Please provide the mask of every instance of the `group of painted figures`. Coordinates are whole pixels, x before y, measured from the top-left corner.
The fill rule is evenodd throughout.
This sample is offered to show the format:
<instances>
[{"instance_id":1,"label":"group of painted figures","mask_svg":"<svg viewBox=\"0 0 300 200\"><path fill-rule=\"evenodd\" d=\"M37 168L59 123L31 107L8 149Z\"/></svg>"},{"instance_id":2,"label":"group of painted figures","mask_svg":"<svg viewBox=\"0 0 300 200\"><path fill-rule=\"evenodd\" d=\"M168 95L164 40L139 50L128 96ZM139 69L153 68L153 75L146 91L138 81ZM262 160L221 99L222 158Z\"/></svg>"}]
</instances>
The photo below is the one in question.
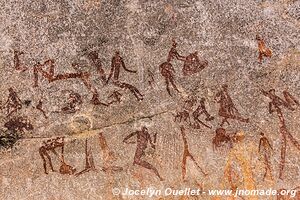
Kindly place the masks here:
<instances>
[{"instance_id":1,"label":"group of painted figures","mask_svg":"<svg viewBox=\"0 0 300 200\"><path fill-rule=\"evenodd\" d=\"M209 129L213 128L207 123L216 119L206 109L205 98L201 98L199 101L193 97L189 97L184 103L183 107L174 115L174 122L180 125L180 130L184 146L182 165L182 178L185 179L186 173L186 162L189 157L204 175L209 175L199 165L190 151L188 146L187 133L185 126L189 126L190 128L199 129L203 126ZM33 66L34 83L34 87L38 87L40 77L45 78L50 83L61 80L73 79L77 79L81 81L92 95L91 102L95 105L111 106L111 104L120 103L123 94L117 90L107 97L111 100L105 103L100 101L98 92L96 88L92 83L90 73L80 71L79 65L75 63L71 66L77 71L73 73L55 74L55 60L49 59L42 63L38 63ZM269 114L276 113L279 119L279 127L281 138L281 159L279 165L279 178L283 179L283 173L285 164L288 139L300 152L300 144L292 135L287 128L284 116L282 112L283 108L293 111L300 106L299 101L295 98L287 91L283 91L284 99L275 94L275 89L267 91L261 90L262 94L269 98ZM237 109L228 91L228 85L224 84L219 92L216 93L215 100L219 105L219 109L218 114L222 119L220 127L216 129L214 138L212 138L213 148L216 149L227 144L231 147L238 137L237 133L227 133L224 127L225 123L230 124L228 120L237 120L241 122L249 123L249 119L242 116ZM167 61L159 65L159 71L165 81L167 93L171 96L170 84L174 90L179 92L175 82L175 72L172 61L177 60L183 62L182 75L189 76L197 73L204 69L208 66L208 61L199 57L197 51L186 56L180 55L177 51L177 44L174 39L172 45L167 57ZM88 140L85 141L85 167L81 172L76 172L76 168L66 164L64 156L64 137L58 137L45 141L39 149L39 153L43 161L44 172L48 174L47 163L52 171L55 171L51 159L50 152L57 156L61 163L59 170L60 174L74 174L77 176L92 170L97 171L94 161L91 148L88 147ZM119 81L121 68L130 73L138 72L125 67L124 61L119 52L115 52L111 62L111 70L107 77L103 68L102 63L97 52L93 51L87 54L89 60L96 69L100 79L103 85L111 84L123 90L128 90L135 96L138 101L142 101L144 97L136 87L128 83ZM34 128L25 117L14 117L13 114L22 109L23 105L28 105L32 103L29 99L23 101L19 98L17 93L13 88L9 88L9 93L7 101L0 108L6 112L7 118L10 119L4 126L10 130L22 132L26 130L31 130ZM140 130L135 131L124 138L123 143L133 143L128 140L132 137L136 135L136 150L133 163L153 171L160 180L163 180L157 169L151 164L143 159L149 143L154 150L155 148L157 133L150 134L147 127L143 126ZM272 176L270 160L270 153L273 149L271 144L263 132L259 142L259 151L263 154L266 172L265 170L264 179L269 171L271 178ZM69 96L68 103L58 111L68 114L77 112L83 102L82 96L74 91L68 90ZM122 171L122 167L112 165L112 154L102 133L99 133L99 140L101 149L107 153L106 159L110 159L109 164L100 168L103 171ZM261 63L264 56L270 58L272 54L271 50L265 46L263 39L257 35L256 39L258 43L259 61ZM14 51L14 66L16 70L23 72L27 71L31 68L21 63L20 56L24 53L19 51ZM43 103L42 99L33 107L42 112L44 117L49 118L43 107ZM150 78L148 82L151 87L154 80L154 73L148 70ZM201 119L204 114L206 122ZM61 150L61 153L56 152L57 148Z\"/></svg>"}]
</instances>

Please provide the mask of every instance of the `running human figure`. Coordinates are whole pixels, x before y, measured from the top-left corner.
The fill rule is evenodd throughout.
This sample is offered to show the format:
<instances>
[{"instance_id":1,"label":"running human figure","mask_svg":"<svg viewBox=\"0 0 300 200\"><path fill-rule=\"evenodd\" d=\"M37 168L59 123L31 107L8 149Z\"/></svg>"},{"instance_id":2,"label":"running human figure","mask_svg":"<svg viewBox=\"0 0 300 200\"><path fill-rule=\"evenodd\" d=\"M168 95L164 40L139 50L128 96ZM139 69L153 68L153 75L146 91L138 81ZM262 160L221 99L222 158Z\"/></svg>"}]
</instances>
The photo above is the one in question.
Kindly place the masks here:
<instances>
[{"instance_id":1,"label":"running human figure","mask_svg":"<svg viewBox=\"0 0 300 200\"><path fill-rule=\"evenodd\" d=\"M9 93L8 98L6 102L3 107L6 108L7 112L7 117L10 116L10 115L18 110L22 109L22 102L15 91L14 91L12 87L11 87L8 89Z\"/></svg>"},{"instance_id":2,"label":"running human figure","mask_svg":"<svg viewBox=\"0 0 300 200\"><path fill-rule=\"evenodd\" d=\"M299 107L300 105L299 101L292 96L288 91L284 90L283 93L285 99L280 98L280 97L275 94L275 89L272 89L267 92L268 91L261 90L262 93L272 101L270 102L269 103L269 113L271 114L275 111L279 119L279 125L280 133L282 138L281 143L281 158L279 166L279 178L283 180L283 173L285 165L285 161L287 148L287 138L289 138L293 145L300 151L300 144L291 134L288 130L286 126L285 119L282 112L282 107L287 109L291 111L295 111L295 107Z\"/></svg>"},{"instance_id":3,"label":"running human figure","mask_svg":"<svg viewBox=\"0 0 300 200\"><path fill-rule=\"evenodd\" d=\"M122 68L126 71L131 73L135 73L138 71L127 69L126 67L122 57L120 56L120 52L118 51L116 51L115 54L112 59L111 66L111 70L106 82L107 84L112 77L114 82L119 80L120 72L120 68Z\"/></svg>"},{"instance_id":4,"label":"running human figure","mask_svg":"<svg viewBox=\"0 0 300 200\"><path fill-rule=\"evenodd\" d=\"M268 48L265 46L265 43L263 39L258 35L256 35L256 39L258 43L258 47L259 55L258 57L259 63L263 63L262 62L263 57L266 57L271 58L272 55L272 51Z\"/></svg>"},{"instance_id":5,"label":"running human figure","mask_svg":"<svg viewBox=\"0 0 300 200\"><path fill-rule=\"evenodd\" d=\"M265 169L265 171L263 179L264 181L266 177L268 172L269 172L271 179L273 180L271 165L270 161L271 153L273 150L272 146L269 141L267 137L262 132L260 133L261 137L259 143L259 153L261 153L264 159Z\"/></svg>"},{"instance_id":6,"label":"running human figure","mask_svg":"<svg viewBox=\"0 0 300 200\"><path fill-rule=\"evenodd\" d=\"M229 85L225 84L223 85L222 86L222 90L217 93L215 99L220 105L219 112L218 111L219 116L223 117L223 119L220 125L221 126L223 126L225 122L229 125L228 119L234 119L239 121L248 123L249 122L249 118L243 118L235 106L228 92L228 86Z\"/></svg>"},{"instance_id":7,"label":"running human figure","mask_svg":"<svg viewBox=\"0 0 300 200\"><path fill-rule=\"evenodd\" d=\"M190 153L187 140L186 136L185 129L182 125L180 128L181 128L181 133L184 145L183 159L182 162L182 179L185 180L186 172L186 167L187 159L190 158L199 169L204 176L207 176L208 174L204 172L204 171L199 165L191 153Z\"/></svg>"},{"instance_id":8,"label":"running human figure","mask_svg":"<svg viewBox=\"0 0 300 200\"><path fill-rule=\"evenodd\" d=\"M146 161L142 160L142 157L145 155L145 151L149 143L154 150L155 148L155 144L154 144L150 135L147 128L144 126L140 129L142 130L138 130L130 134L126 137L124 138L123 142L128 144L133 142L128 142L129 139L134 136L137 135L137 146L134 158L134 160L133 164L136 164L141 166L154 172L158 178L162 181L164 180L160 175L157 169L149 163Z\"/></svg>"}]
</instances>

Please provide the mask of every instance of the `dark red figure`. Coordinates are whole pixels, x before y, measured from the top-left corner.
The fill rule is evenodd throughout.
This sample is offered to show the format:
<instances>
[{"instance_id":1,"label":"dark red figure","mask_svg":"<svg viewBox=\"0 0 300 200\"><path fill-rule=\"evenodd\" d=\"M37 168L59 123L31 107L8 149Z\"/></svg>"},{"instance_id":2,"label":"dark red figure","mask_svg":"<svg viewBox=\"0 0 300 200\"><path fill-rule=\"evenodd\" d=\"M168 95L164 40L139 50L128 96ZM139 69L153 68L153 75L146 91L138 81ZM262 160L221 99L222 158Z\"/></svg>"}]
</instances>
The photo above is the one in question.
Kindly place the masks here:
<instances>
[{"instance_id":1,"label":"dark red figure","mask_svg":"<svg viewBox=\"0 0 300 200\"><path fill-rule=\"evenodd\" d=\"M176 116L175 114L174 122L176 122L178 120L180 122L186 122L190 125L192 125L190 117L190 112L191 112L193 107L197 101L197 99L193 96L189 96L187 100L184 101L183 107L182 111L177 112Z\"/></svg>"},{"instance_id":2,"label":"dark red figure","mask_svg":"<svg viewBox=\"0 0 300 200\"><path fill-rule=\"evenodd\" d=\"M88 172L92 170L93 171L97 171L95 167L94 160L92 154L91 148L88 149L88 142L86 138L85 143L85 169L84 169L76 174L74 175L77 176L82 175L84 173Z\"/></svg>"},{"instance_id":3,"label":"dark red figure","mask_svg":"<svg viewBox=\"0 0 300 200\"><path fill-rule=\"evenodd\" d=\"M264 134L265 133L260 133L261 137L259 143L259 151L262 155L264 159L265 169L265 171L263 179L264 181L266 177L268 172L270 173L271 180L272 178L273 180L271 165L270 161L271 153L273 150L272 146L267 138Z\"/></svg>"},{"instance_id":4,"label":"dark red figure","mask_svg":"<svg viewBox=\"0 0 300 200\"><path fill-rule=\"evenodd\" d=\"M22 72L27 70L28 68L26 66L22 66L20 60L19 56L24 54L25 53L20 51L14 50L14 68L19 71L23 71Z\"/></svg>"},{"instance_id":5,"label":"dark red figure","mask_svg":"<svg viewBox=\"0 0 300 200\"><path fill-rule=\"evenodd\" d=\"M20 117L16 117L12 118L4 124L4 127L13 132L17 132L24 133L25 130L29 131L34 129L33 126L27 118L18 116Z\"/></svg>"},{"instance_id":6,"label":"dark red figure","mask_svg":"<svg viewBox=\"0 0 300 200\"><path fill-rule=\"evenodd\" d=\"M162 181L164 180L160 175L158 172L158 170L156 168L146 161L142 160L142 158L145 154L145 151L148 145L148 141L149 142L152 148L155 149L155 146L152 140L147 128L144 125L141 130L136 131L128 135L122 142L129 143L128 140L129 139L134 136L137 135L137 146L134 158L134 160L133 164L136 164L141 166L154 172L158 178Z\"/></svg>"},{"instance_id":7,"label":"dark red figure","mask_svg":"<svg viewBox=\"0 0 300 200\"><path fill-rule=\"evenodd\" d=\"M248 123L249 121L249 119L247 118L243 118L238 111L235 106L228 92L228 87L226 84L222 86L222 90L217 93L215 99L220 105L219 112L219 116L222 117L223 117L223 119L220 125L223 126L225 122L229 125L228 119L233 119Z\"/></svg>"},{"instance_id":8,"label":"dark red figure","mask_svg":"<svg viewBox=\"0 0 300 200\"><path fill-rule=\"evenodd\" d=\"M93 95L92 99L92 103L96 105L103 104L99 101L98 97L98 93L95 87L91 84L90 79L90 74L87 72L81 72L69 73L59 74L55 75L55 64L54 66L55 61L51 59L50 59L48 60L47 60L42 64L39 63L34 66L34 87L38 87L39 72L44 78L46 78L47 79L49 83L56 81L70 79L80 79L86 87ZM79 69L77 68L78 64L74 63L73 62L72 66L75 70ZM49 69L47 70L42 69L45 67Z\"/></svg>"},{"instance_id":9,"label":"dark red figure","mask_svg":"<svg viewBox=\"0 0 300 200\"><path fill-rule=\"evenodd\" d=\"M170 50L168 54L167 61L163 63L159 66L159 69L161 74L165 79L166 85L166 89L169 95L172 96L170 90L169 86L171 82L171 84L176 91L179 92L175 83L175 79L174 75L175 71L171 63L172 60L175 59L183 61L185 61L185 57L180 55L179 54L176 49L177 45L177 44L174 39L173 41L172 47Z\"/></svg>"},{"instance_id":10,"label":"dark red figure","mask_svg":"<svg viewBox=\"0 0 300 200\"><path fill-rule=\"evenodd\" d=\"M211 129L211 127L207 125L198 118L203 114L206 116L205 120L208 121L210 121L214 119L215 118L211 116L207 111L205 105L205 100L206 99L202 98L201 97L200 104L192 114L194 120L196 124L195 123L195 127L200 127L200 123L201 124L206 127Z\"/></svg>"},{"instance_id":11,"label":"dark red figure","mask_svg":"<svg viewBox=\"0 0 300 200\"><path fill-rule=\"evenodd\" d=\"M173 38L172 42L172 46L168 54L167 61L168 62L170 62L175 59L182 61L185 61L185 57L180 55L179 54L177 51L177 44L175 40Z\"/></svg>"},{"instance_id":12,"label":"dark red figure","mask_svg":"<svg viewBox=\"0 0 300 200\"><path fill-rule=\"evenodd\" d=\"M49 151L59 157L59 156L55 149L57 148L61 148L61 155L60 159L61 163L60 172L62 174L74 174L76 170L76 169L65 163L64 158L64 137L58 137L56 138L47 140L46 143L44 140L44 145L39 148L39 153L43 161L43 163L45 174L48 174L47 167L47 160L46 160L47 158L51 169L53 172L55 171L53 167L50 155L48 153Z\"/></svg>"},{"instance_id":13,"label":"dark red figure","mask_svg":"<svg viewBox=\"0 0 300 200\"><path fill-rule=\"evenodd\" d=\"M115 81L119 80L120 68L124 68L125 71L132 73L136 73L137 71L127 69L125 66L123 59L120 55L119 51L116 51L115 54L112 59L111 66L111 70L107 80L107 84L111 78L112 76L114 81Z\"/></svg>"},{"instance_id":14,"label":"dark red figure","mask_svg":"<svg viewBox=\"0 0 300 200\"><path fill-rule=\"evenodd\" d=\"M70 91L69 97L69 101L66 106L61 109L63 112L68 113L74 113L80 109L79 106L83 103L81 95L73 91Z\"/></svg>"},{"instance_id":15,"label":"dark red figure","mask_svg":"<svg viewBox=\"0 0 300 200\"><path fill-rule=\"evenodd\" d=\"M190 158L203 174L205 176L209 175L207 174L206 174L196 161L192 154L190 152L188 146L187 138L186 137L185 129L182 125L181 127L181 133L184 144L184 148L182 164L182 179L185 180L186 172L186 167L187 159Z\"/></svg>"},{"instance_id":16,"label":"dark red figure","mask_svg":"<svg viewBox=\"0 0 300 200\"><path fill-rule=\"evenodd\" d=\"M300 106L299 101L296 100L289 92L285 91L283 91L283 93L285 100L284 100L275 94L275 89L272 89L267 92L267 91L262 90L263 95L264 95L270 99L271 101L269 104L269 113L271 114L275 111L279 119L279 121L280 133L282 138L281 143L281 159L279 169L279 178L283 180L283 171L284 171L287 146L287 139L291 139L290 140L295 147L300 151L300 145L298 141L294 138L288 130L286 126L284 117L282 111L282 107L286 108L289 110L293 111L296 109L292 106L296 106L298 107Z\"/></svg>"},{"instance_id":17,"label":"dark red figure","mask_svg":"<svg viewBox=\"0 0 300 200\"><path fill-rule=\"evenodd\" d=\"M199 72L208 66L208 61L204 59L199 59L197 50L196 52L192 53L185 58L183 69L182 68L183 74L184 76L188 76Z\"/></svg>"},{"instance_id":18,"label":"dark red figure","mask_svg":"<svg viewBox=\"0 0 300 200\"><path fill-rule=\"evenodd\" d=\"M112 99L108 104L110 105L116 103L121 103L121 97L123 96L119 91L115 91L107 98Z\"/></svg>"},{"instance_id":19,"label":"dark red figure","mask_svg":"<svg viewBox=\"0 0 300 200\"><path fill-rule=\"evenodd\" d=\"M216 133L212 141L213 145L213 148L214 152L218 148L224 145L225 144L229 144L231 148L232 147L232 143L233 141L232 137L228 134L227 134L225 129L223 128L218 128L217 130L216 128Z\"/></svg>"},{"instance_id":20,"label":"dark red figure","mask_svg":"<svg viewBox=\"0 0 300 200\"><path fill-rule=\"evenodd\" d=\"M119 87L126 90L127 89L135 96L138 101L142 101L143 99L143 97L144 95L140 93L138 89L132 85L125 83L126 82L115 81L114 84Z\"/></svg>"},{"instance_id":21,"label":"dark red figure","mask_svg":"<svg viewBox=\"0 0 300 200\"><path fill-rule=\"evenodd\" d=\"M6 107L7 113L7 117L10 116L10 115L18 110L22 109L22 102L15 91L14 92L13 88L10 88L8 89L9 93L8 98L5 104L4 105L5 109Z\"/></svg>"},{"instance_id":22,"label":"dark red figure","mask_svg":"<svg viewBox=\"0 0 300 200\"><path fill-rule=\"evenodd\" d=\"M39 100L39 102L37 106L36 105L36 109L37 109L42 112L43 116L47 119L48 118L45 111L43 109L43 104L42 100Z\"/></svg>"},{"instance_id":23,"label":"dark red figure","mask_svg":"<svg viewBox=\"0 0 300 200\"><path fill-rule=\"evenodd\" d=\"M169 84L170 86L170 82L171 84L176 91L179 92L175 83L175 79L174 75L175 71L171 63L169 62L166 62L162 63L159 67L159 69L161 74L165 79L166 85L166 89L169 95L172 96L170 91Z\"/></svg>"},{"instance_id":24,"label":"dark red figure","mask_svg":"<svg viewBox=\"0 0 300 200\"><path fill-rule=\"evenodd\" d=\"M180 122L186 122L190 125L192 125L189 113L188 111L184 109L184 110L177 112L174 118L174 122L176 122L178 120Z\"/></svg>"},{"instance_id":25,"label":"dark red figure","mask_svg":"<svg viewBox=\"0 0 300 200\"><path fill-rule=\"evenodd\" d=\"M93 51L88 54L88 57L96 68L102 82L104 85L106 82L106 77L105 72L102 66L102 63L97 52L95 51Z\"/></svg>"}]
</instances>

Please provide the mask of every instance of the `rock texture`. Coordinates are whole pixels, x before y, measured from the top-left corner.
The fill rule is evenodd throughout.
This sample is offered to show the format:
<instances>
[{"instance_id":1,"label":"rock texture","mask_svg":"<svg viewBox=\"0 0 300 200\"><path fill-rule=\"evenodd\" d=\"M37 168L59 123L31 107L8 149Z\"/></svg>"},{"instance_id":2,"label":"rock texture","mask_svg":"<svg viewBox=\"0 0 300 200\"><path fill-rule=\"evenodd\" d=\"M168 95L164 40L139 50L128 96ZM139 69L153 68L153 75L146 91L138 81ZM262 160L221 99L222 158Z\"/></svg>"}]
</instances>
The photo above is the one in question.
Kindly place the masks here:
<instances>
[{"instance_id":1,"label":"rock texture","mask_svg":"<svg viewBox=\"0 0 300 200\"><path fill-rule=\"evenodd\" d=\"M210 196L206 193L199 196L137 196L113 195L112 189L175 188L199 188L204 191L211 189L292 189L300 186L300 119L300 107L297 103L300 99L300 2L296 0L261 1L255 0L148 1L140 0L123 1L119 0L82 0L16 1L0 1L0 70L1 112L0 116L1 134L0 185L1 199L219 199L227 199L223 196ZM213 149L213 139L224 117L219 106L224 106L229 119L222 126L228 134L228 140L220 144L219 148ZM200 104L201 98L205 99L205 110L214 118L208 119L204 112L199 118L207 127L197 121L193 113ZM273 104L273 112L269 113L270 98L262 93L272 89L281 99L277 105ZM167 62L175 69L170 76L163 76L160 65ZM258 151L262 131L274 150L263 147ZM218 94L226 83L232 102ZM257 34L264 43L262 60L260 63ZM183 66L201 68L195 73L184 75ZM247 196L243 199L277 199L279 196ZM196 60L184 61L188 55L197 51L200 64ZM178 90L170 83L170 96L166 89L166 79L171 82L173 77ZM135 136L125 141L126 136L136 131L140 138L137 142ZM111 66L120 67L119 77L114 70L110 79ZM127 69L137 73L126 72L116 52L117 50ZM47 157L47 151L51 157L54 170L52 173ZM51 146L49 139L64 137ZM176 40L177 45L170 58L169 52ZM49 174L44 174L43 157ZM270 170L264 178L267 162ZM182 161L187 156L186 171ZM156 176L154 168L158 171L163 180ZM149 135L142 131L142 127L147 127ZM57 155L50 150L55 144ZM86 173L79 174L85 167L89 167ZM283 119L278 115L279 109L283 114ZM272 56L266 54L267 49L271 51ZM285 163L281 162L285 151ZM60 148L64 142L63 155ZM112 63L113 56L117 59ZM151 148L150 139L154 144ZM285 197L296 199L300 197ZM284 149L285 137L287 142Z\"/></svg>"}]
</instances>

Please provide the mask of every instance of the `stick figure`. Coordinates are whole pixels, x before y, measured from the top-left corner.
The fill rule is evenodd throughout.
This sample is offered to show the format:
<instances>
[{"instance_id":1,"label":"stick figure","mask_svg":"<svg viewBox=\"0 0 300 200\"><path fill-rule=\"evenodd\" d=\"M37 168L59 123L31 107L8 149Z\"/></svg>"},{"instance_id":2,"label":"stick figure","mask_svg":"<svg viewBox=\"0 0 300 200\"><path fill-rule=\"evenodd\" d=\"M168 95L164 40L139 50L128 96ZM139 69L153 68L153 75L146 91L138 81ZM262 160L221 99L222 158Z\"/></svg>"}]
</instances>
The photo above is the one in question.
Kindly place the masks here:
<instances>
[{"instance_id":1,"label":"stick figure","mask_svg":"<svg viewBox=\"0 0 300 200\"><path fill-rule=\"evenodd\" d=\"M149 142L152 148L155 149L155 146L152 140L147 128L144 125L141 129L130 134L126 137L124 138L123 142L125 143L129 143L128 140L129 139L134 136L137 135L137 146L134 158L134 160L133 164L136 164L141 166L154 172L158 178L162 181L164 180L160 175L158 172L158 170L156 168L146 161L142 160L142 158L145 154L145 151L148 145L148 141Z\"/></svg>"},{"instance_id":2,"label":"stick figure","mask_svg":"<svg viewBox=\"0 0 300 200\"><path fill-rule=\"evenodd\" d=\"M266 177L268 172L270 173L270 176L273 181L272 170L271 171L270 155L272 150L273 152L273 149L269 141L262 131L260 134L261 136L259 143L259 152L263 155L265 167L265 171L263 179L264 181Z\"/></svg>"},{"instance_id":3,"label":"stick figure","mask_svg":"<svg viewBox=\"0 0 300 200\"><path fill-rule=\"evenodd\" d=\"M134 86L124 82L116 81L115 80L114 84L119 87L123 89L127 89L135 96L138 101L142 101L143 99L143 97L144 95L140 93L138 89Z\"/></svg>"},{"instance_id":4,"label":"stick figure","mask_svg":"<svg viewBox=\"0 0 300 200\"><path fill-rule=\"evenodd\" d=\"M102 63L97 52L95 51L93 51L88 54L88 57L96 68L102 82L104 85L106 82L106 77L105 72L102 66Z\"/></svg>"},{"instance_id":5,"label":"stick figure","mask_svg":"<svg viewBox=\"0 0 300 200\"><path fill-rule=\"evenodd\" d=\"M258 35L256 35L256 39L258 43L259 58L258 56L259 63L263 63L262 62L263 57L267 57L271 58L272 54L272 51L268 48L265 46L265 43L262 38Z\"/></svg>"},{"instance_id":6,"label":"stick figure","mask_svg":"<svg viewBox=\"0 0 300 200\"><path fill-rule=\"evenodd\" d=\"M115 153L110 150L106 140L102 132L100 132L99 135L99 140L100 148L102 152L103 165L102 170L102 171L107 172L119 172L123 170L123 168L119 166L112 165L113 161L117 160L116 159Z\"/></svg>"},{"instance_id":7,"label":"stick figure","mask_svg":"<svg viewBox=\"0 0 300 200\"><path fill-rule=\"evenodd\" d=\"M59 74L55 75L55 64L54 66L55 61L52 59L48 59L50 60L46 60L43 64L37 63L34 67L34 87L38 87L39 73L45 78L47 79L49 83L56 81L70 79L78 79L82 81L82 82L86 87L93 95L92 100L91 100L94 105L104 104L99 101L98 96L99 96L97 91L95 87L91 84L90 78L90 74L87 72L81 72L69 73ZM74 63L73 62L72 67L76 70L78 70L78 64ZM45 67L49 68L46 70L42 69Z\"/></svg>"},{"instance_id":8,"label":"stick figure","mask_svg":"<svg viewBox=\"0 0 300 200\"><path fill-rule=\"evenodd\" d=\"M287 90L283 91L283 93L285 100L281 99L280 97L275 94L275 89L272 89L267 92L268 91L261 90L262 93L272 101L270 102L269 103L269 113L271 114L275 111L279 119L279 123L280 133L282 138L281 143L281 160L279 166L279 178L283 180L283 173L285 165L285 161L287 148L287 138L289 138L293 145L300 151L300 145L298 141L294 138L288 130L286 126L284 117L282 111L282 107L284 107L292 111L296 109L292 106L296 106L298 107L300 106L299 101L294 98Z\"/></svg>"},{"instance_id":9,"label":"stick figure","mask_svg":"<svg viewBox=\"0 0 300 200\"><path fill-rule=\"evenodd\" d=\"M43 161L43 165L45 174L48 174L47 167L47 162L46 158L47 158L51 169L53 172L55 171L53 167L50 155L49 156L48 151L50 151L54 154L59 157L59 156L55 149L57 148L61 148L61 155L60 160L61 162L60 173L65 174L73 174L76 170L76 169L70 166L65 163L63 153L64 155L64 137L56 137L58 138L50 139L48 140L43 142L44 144L39 149L39 153Z\"/></svg>"},{"instance_id":10,"label":"stick figure","mask_svg":"<svg viewBox=\"0 0 300 200\"><path fill-rule=\"evenodd\" d=\"M223 119L220 125L221 125L222 127L225 122L229 125L228 119L233 119L248 123L249 121L249 119L247 118L243 118L236 108L228 92L228 87L225 83L222 87L222 90L217 93L215 99L220 105L219 112L219 116L223 117Z\"/></svg>"},{"instance_id":11,"label":"stick figure","mask_svg":"<svg viewBox=\"0 0 300 200\"><path fill-rule=\"evenodd\" d=\"M214 117L209 114L206 109L205 103L205 99L201 97L200 104L192 114L193 118L196 123L196 127L200 127L199 123L200 124L201 124L205 126L206 127L211 129L211 127L207 125L198 118L203 114L206 116L205 120L208 121L210 121L214 119Z\"/></svg>"},{"instance_id":12,"label":"stick figure","mask_svg":"<svg viewBox=\"0 0 300 200\"><path fill-rule=\"evenodd\" d=\"M5 104L4 105L5 109L6 107L7 113L7 117L10 116L10 115L18 110L22 109L22 102L15 91L14 91L12 87L11 87L8 89L9 93L8 98Z\"/></svg>"},{"instance_id":13,"label":"stick figure","mask_svg":"<svg viewBox=\"0 0 300 200\"><path fill-rule=\"evenodd\" d=\"M84 173L88 172L92 170L93 171L97 171L94 164L94 160L92 154L91 148L88 149L88 142L86 138L85 143L85 168L81 171L75 174L75 176L78 176L83 174Z\"/></svg>"},{"instance_id":14,"label":"stick figure","mask_svg":"<svg viewBox=\"0 0 300 200\"><path fill-rule=\"evenodd\" d=\"M186 167L187 159L190 158L199 169L204 176L207 176L208 174L207 175L199 165L193 156L190 152L188 146L187 138L186 137L185 129L182 125L180 128L181 128L181 133L184 145L183 159L182 162L182 179L185 180L186 172Z\"/></svg>"},{"instance_id":15,"label":"stick figure","mask_svg":"<svg viewBox=\"0 0 300 200\"><path fill-rule=\"evenodd\" d=\"M127 69L124 63L123 59L120 55L119 51L116 51L115 54L112 59L111 66L111 70L107 80L106 83L108 83L112 76L114 81L120 80L119 79L120 70L121 66L125 71L132 73L136 73L138 71L132 70Z\"/></svg>"},{"instance_id":16,"label":"stick figure","mask_svg":"<svg viewBox=\"0 0 300 200\"><path fill-rule=\"evenodd\" d=\"M40 99L38 105L37 103L36 109L37 109L42 112L44 117L47 119L48 118L45 111L43 109L43 103L42 99Z\"/></svg>"}]
</instances>

